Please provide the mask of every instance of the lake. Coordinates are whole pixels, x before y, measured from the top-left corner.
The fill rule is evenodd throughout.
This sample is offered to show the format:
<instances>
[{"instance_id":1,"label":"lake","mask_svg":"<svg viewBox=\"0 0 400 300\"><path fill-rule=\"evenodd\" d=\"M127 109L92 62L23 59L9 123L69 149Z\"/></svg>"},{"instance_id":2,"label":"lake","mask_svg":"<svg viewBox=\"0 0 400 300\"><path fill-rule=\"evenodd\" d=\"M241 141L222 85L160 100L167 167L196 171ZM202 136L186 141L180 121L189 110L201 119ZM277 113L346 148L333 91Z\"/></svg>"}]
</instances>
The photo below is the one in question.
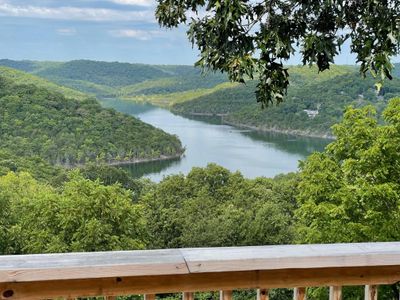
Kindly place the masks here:
<instances>
[{"instance_id":1,"label":"lake","mask_svg":"<svg viewBox=\"0 0 400 300\"><path fill-rule=\"evenodd\" d=\"M160 181L164 176L181 172L186 174L194 167L204 167L209 163L215 163L233 171L240 171L245 177L252 178L261 176L272 177L278 174L292 172L297 170L299 160L303 159L313 152L322 150L331 141L324 139L292 136L287 134L265 133L237 128L222 124L220 118L209 118L201 117L191 118L175 115L168 110L150 105L124 101L116 99L101 100L101 104L105 107L110 107L127 114L133 115L143 121L161 129L168 133L177 135L186 149L184 156L180 159L157 162L152 162L122 166L135 177L145 176L155 181Z\"/></svg>"}]
</instances>

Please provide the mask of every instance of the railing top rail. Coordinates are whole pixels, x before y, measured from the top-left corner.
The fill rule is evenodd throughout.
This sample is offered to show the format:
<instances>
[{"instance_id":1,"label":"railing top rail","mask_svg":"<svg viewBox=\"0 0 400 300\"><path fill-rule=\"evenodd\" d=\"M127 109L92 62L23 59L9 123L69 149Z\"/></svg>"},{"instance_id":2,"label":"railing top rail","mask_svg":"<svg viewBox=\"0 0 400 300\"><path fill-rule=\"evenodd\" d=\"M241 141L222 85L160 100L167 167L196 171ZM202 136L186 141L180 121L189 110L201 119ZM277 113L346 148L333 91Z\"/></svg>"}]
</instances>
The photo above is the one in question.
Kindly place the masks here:
<instances>
[{"instance_id":1,"label":"railing top rail","mask_svg":"<svg viewBox=\"0 0 400 300\"><path fill-rule=\"evenodd\" d=\"M296 269L342 268L392 266L400 266L400 242L384 243L329 244L319 245L299 245L247 247L180 249L133 251L101 252L56 254L0 256L0 283L57 280L73 280L77 279L143 276L154 275L171 275L205 273L254 271Z\"/></svg>"}]
</instances>

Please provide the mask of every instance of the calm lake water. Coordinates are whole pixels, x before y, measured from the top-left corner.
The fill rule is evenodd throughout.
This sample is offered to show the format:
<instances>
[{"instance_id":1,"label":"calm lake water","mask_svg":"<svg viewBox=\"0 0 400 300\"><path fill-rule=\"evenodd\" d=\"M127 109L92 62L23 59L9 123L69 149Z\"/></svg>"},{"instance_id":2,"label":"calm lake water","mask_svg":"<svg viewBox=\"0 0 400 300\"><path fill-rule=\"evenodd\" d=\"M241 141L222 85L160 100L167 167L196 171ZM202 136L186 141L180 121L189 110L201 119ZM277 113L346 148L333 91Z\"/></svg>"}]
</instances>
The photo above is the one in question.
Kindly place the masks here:
<instances>
[{"instance_id":1,"label":"calm lake water","mask_svg":"<svg viewBox=\"0 0 400 300\"><path fill-rule=\"evenodd\" d=\"M102 106L111 107L118 111L132 115L169 133L177 135L186 149L184 156L180 159L158 162L154 162L123 166L127 170L136 177L145 176L155 181L159 181L166 175L180 173L186 174L194 167L203 167L210 163L216 163L232 171L240 171L245 177L252 178L261 176L272 177L278 174L291 172L297 170L299 160L303 159L314 151L321 151L328 144L330 140L322 139L290 136L285 134L265 133L241 129L222 124L218 118L188 118L176 115L167 110L147 104L140 104L114 99L101 100Z\"/></svg>"}]
</instances>

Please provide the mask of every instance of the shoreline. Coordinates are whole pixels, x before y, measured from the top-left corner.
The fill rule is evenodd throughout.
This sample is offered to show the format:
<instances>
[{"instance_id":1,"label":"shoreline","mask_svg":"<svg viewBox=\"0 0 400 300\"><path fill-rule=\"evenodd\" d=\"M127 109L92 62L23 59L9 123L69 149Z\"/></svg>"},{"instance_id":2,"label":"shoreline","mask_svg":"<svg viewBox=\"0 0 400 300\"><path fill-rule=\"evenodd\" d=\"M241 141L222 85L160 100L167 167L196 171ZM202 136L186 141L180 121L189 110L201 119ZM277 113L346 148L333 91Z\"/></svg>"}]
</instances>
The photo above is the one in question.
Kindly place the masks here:
<instances>
[{"instance_id":1,"label":"shoreline","mask_svg":"<svg viewBox=\"0 0 400 300\"><path fill-rule=\"evenodd\" d=\"M248 129L255 131L262 132L278 133L301 137L318 138L322 139L333 140L337 139L333 135L329 134L323 134L315 133L303 130L285 129L281 129L272 127L268 127L256 126L246 124L231 122L223 119L230 114L224 113L184 113L171 107L167 106L161 106L145 100L139 101L129 99L117 98L124 101L145 104L145 103L168 110L173 113L185 117L185 116L200 117L202 116L207 117L221 117L221 124L228 125L239 128Z\"/></svg>"},{"instance_id":2,"label":"shoreline","mask_svg":"<svg viewBox=\"0 0 400 300\"><path fill-rule=\"evenodd\" d=\"M255 126L241 123L237 123L225 120L223 116L228 116L228 114L223 114L201 113L183 113L177 110L170 109L170 111L179 115L184 116L193 116L220 117L221 119L221 124L227 125L239 128L248 129L255 131L262 132L266 132L286 134L296 136L315 138L319 138L324 139L333 140L337 139L333 135L327 134L320 134L302 130L286 129L282 129L270 127Z\"/></svg>"},{"instance_id":3,"label":"shoreline","mask_svg":"<svg viewBox=\"0 0 400 300\"><path fill-rule=\"evenodd\" d=\"M163 155L157 158L143 159L134 159L126 161L118 161L106 163L106 164L110 166L114 166L131 165L144 163L151 162L163 161L181 158L184 154L184 152L180 153L182 154L179 154L171 156L167 156Z\"/></svg>"},{"instance_id":4,"label":"shoreline","mask_svg":"<svg viewBox=\"0 0 400 300\"><path fill-rule=\"evenodd\" d=\"M323 139L334 140L336 139L333 135L312 133L306 131L300 130L287 129L283 129L267 127L262 127L249 125L222 120L223 124L232 126L240 128L250 129L255 131L264 132L269 132L285 134L296 136L315 138L319 138Z\"/></svg>"},{"instance_id":5,"label":"shoreline","mask_svg":"<svg viewBox=\"0 0 400 300\"><path fill-rule=\"evenodd\" d=\"M94 164L98 166L104 165L118 167L118 166L131 165L139 164L151 162L163 161L177 159L181 158L184 155L185 151L181 151L183 152L175 155L168 156L164 155L162 155L157 158L136 159L132 159L124 161L99 162L89 162L85 164L63 165L61 164L57 166L59 166L68 169L81 168L91 164Z\"/></svg>"}]
</instances>

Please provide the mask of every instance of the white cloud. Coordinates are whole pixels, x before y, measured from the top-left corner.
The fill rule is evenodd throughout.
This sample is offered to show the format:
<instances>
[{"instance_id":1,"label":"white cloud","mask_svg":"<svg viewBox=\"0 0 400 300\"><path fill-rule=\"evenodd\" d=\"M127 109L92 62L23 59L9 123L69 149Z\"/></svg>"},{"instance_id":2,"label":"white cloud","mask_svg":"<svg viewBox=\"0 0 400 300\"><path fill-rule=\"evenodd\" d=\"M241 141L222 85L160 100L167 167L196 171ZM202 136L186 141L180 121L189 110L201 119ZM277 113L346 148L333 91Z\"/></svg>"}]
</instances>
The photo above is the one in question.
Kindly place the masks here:
<instances>
[{"instance_id":1,"label":"white cloud","mask_svg":"<svg viewBox=\"0 0 400 300\"><path fill-rule=\"evenodd\" d=\"M146 6L148 7L156 5L154 0L110 0L113 2L119 4L127 5L142 6Z\"/></svg>"},{"instance_id":2,"label":"white cloud","mask_svg":"<svg viewBox=\"0 0 400 300\"><path fill-rule=\"evenodd\" d=\"M72 28L60 28L56 30L59 35L70 36L72 36L76 34L76 29Z\"/></svg>"},{"instance_id":3,"label":"white cloud","mask_svg":"<svg viewBox=\"0 0 400 300\"><path fill-rule=\"evenodd\" d=\"M122 11L110 9L96 8L64 7L49 7L26 5L28 6L17 6L0 0L0 15L3 16L26 17L36 18L51 19L73 20L96 21L136 21L154 23L155 21L153 10L130 11Z\"/></svg>"},{"instance_id":4,"label":"white cloud","mask_svg":"<svg viewBox=\"0 0 400 300\"><path fill-rule=\"evenodd\" d=\"M154 30L145 30L125 29L120 29L118 30L110 30L109 32L112 36L120 38L131 38L144 41L149 40L150 40L155 37L160 37L164 35L164 33L160 31Z\"/></svg>"}]
</instances>

